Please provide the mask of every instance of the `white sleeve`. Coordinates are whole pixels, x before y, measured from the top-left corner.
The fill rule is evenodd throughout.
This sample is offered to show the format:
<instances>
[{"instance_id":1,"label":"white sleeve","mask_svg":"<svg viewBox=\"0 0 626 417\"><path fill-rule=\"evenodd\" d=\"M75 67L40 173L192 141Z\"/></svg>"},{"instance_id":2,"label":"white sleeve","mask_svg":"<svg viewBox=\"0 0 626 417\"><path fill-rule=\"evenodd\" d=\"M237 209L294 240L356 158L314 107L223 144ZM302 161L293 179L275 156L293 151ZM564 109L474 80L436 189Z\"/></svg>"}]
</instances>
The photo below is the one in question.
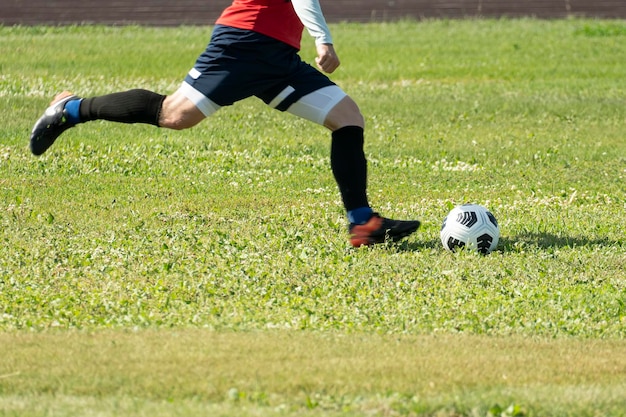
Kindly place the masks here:
<instances>
[{"instance_id":1,"label":"white sleeve","mask_svg":"<svg viewBox=\"0 0 626 417\"><path fill-rule=\"evenodd\" d=\"M323 14L318 0L292 0L293 7L297 15L311 36L314 36L316 44L331 44L333 43L331 35Z\"/></svg>"}]
</instances>

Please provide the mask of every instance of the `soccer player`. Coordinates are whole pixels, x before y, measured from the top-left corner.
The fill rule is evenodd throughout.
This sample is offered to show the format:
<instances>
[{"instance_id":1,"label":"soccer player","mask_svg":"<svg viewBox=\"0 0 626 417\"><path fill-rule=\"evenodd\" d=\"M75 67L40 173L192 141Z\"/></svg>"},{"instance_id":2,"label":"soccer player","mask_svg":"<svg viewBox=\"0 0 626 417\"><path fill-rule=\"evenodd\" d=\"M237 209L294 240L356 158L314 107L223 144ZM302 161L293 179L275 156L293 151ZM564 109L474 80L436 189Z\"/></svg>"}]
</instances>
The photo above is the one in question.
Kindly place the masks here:
<instances>
[{"instance_id":1,"label":"soccer player","mask_svg":"<svg viewBox=\"0 0 626 417\"><path fill-rule=\"evenodd\" d=\"M367 164L364 152L364 119L356 103L323 73L332 73L340 64L332 39L318 0L235 0L217 19L209 44L184 79L177 91L167 96L141 89L136 89L83 99L66 91L57 95L33 128L30 139L30 149L34 155L42 155L64 131L81 123L96 120L105 120L123 123L143 123L176 130L191 128L221 108L248 97L256 96L275 109L288 112L326 127L331 131L331 169L339 189L349 222L350 243L355 247L398 240L416 231L421 223L416 220L394 220L382 217L370 207L366 192ZM298 54L304 27L315 40L317 56L314 61L318 69L302 61Z\"/></svg>"}]
</instances>

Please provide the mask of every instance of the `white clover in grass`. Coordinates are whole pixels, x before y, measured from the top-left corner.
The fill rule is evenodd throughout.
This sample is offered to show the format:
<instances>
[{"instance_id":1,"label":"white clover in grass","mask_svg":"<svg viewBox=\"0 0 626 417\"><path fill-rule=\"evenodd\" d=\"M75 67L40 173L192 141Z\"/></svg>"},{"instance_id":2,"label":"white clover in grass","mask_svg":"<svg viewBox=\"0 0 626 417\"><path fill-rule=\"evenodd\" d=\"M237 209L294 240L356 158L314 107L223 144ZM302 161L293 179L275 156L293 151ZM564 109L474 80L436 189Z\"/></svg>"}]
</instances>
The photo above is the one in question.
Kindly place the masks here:
<instances>
[{"instance_id":1,"label":"white clover in grass","mask_svg":"<svg viewBox=\"0 0 626 417\"><path fill-rule=\"evenodd\" d=\"M7 146L0 146L0 160L2 160L6 161L10 158L11 152L11 148Z\"/></svg>"},{"instance_id":2,"label":"white clover in grass","mask_svg":"<svg viewBox=\"0 0 626 417\"><path fill-rule=\"evenodd\" d=\"M483 168L477 164L471 164L461 161L456 161L452 162L444 158L436 162L432 167L433 170L453 171L468 172L474 172L483 170Z\"/></svg>"},{"instance_id":3,"label":"white clover in grass","mask_svg":"<svg viewBox=\"0 0 626 417\"><path fill-rule=\"evenodd\" d=\"M316 189L310 188L305 189L302 191L306 194L328 194L336 192L333 188L332 190L328 187L321 187L319 188L314 188Z\"/></svg>"}]
</instances>

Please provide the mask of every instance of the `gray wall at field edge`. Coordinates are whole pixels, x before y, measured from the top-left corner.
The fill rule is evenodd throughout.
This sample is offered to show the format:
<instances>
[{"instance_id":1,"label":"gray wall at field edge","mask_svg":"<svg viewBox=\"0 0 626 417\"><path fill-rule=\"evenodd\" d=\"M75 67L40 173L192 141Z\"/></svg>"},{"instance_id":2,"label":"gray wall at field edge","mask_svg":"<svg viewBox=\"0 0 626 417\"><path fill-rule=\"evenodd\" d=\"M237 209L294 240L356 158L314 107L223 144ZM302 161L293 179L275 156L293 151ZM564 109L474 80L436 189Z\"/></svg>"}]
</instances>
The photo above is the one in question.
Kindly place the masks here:
<instances>
[{"instance_id":1,"label":"gray wall at field edge","mask_svg":"<svg viewBox=\"0 0 626 417\"><path fill-rule=\"evenodd\" d=\"M321 0L328 22L351 21L355 22L384 21L411 18L515 17L559 18L572 17L626 18L626 0L423 0ZM188 24L193 25L212 24L224 7L230 4L232 0L79 0L0 0L0 25L21 25L54 24L58 25L92 23L109 24L139 24L165 26Z\"/></svg>"}]
</instances>

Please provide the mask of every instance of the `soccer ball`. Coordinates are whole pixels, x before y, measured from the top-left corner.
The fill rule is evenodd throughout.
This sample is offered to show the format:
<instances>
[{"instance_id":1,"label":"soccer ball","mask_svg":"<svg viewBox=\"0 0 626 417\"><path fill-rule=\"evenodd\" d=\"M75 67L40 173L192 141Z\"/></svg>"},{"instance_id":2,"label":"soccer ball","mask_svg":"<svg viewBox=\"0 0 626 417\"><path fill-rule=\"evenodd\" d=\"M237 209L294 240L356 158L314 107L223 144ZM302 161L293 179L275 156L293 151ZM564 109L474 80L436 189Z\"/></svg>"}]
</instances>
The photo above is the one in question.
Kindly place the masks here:
<instances>
[{"instance_id":1,"label":"soccer ball","mask_svg":"<svg viewBox=\"0 0 626 417\"><path fill-rule=\"evenodd\" d=\"M442 226L440 233L440 237L444 248L452 252L459 248L463 248L475 250L485 255L493 251L497 246L500 234L500 230L496 219L493 214L484 207L476 204L466 204L453 208L444 220Z\"/></svg>"}]
</instances>

